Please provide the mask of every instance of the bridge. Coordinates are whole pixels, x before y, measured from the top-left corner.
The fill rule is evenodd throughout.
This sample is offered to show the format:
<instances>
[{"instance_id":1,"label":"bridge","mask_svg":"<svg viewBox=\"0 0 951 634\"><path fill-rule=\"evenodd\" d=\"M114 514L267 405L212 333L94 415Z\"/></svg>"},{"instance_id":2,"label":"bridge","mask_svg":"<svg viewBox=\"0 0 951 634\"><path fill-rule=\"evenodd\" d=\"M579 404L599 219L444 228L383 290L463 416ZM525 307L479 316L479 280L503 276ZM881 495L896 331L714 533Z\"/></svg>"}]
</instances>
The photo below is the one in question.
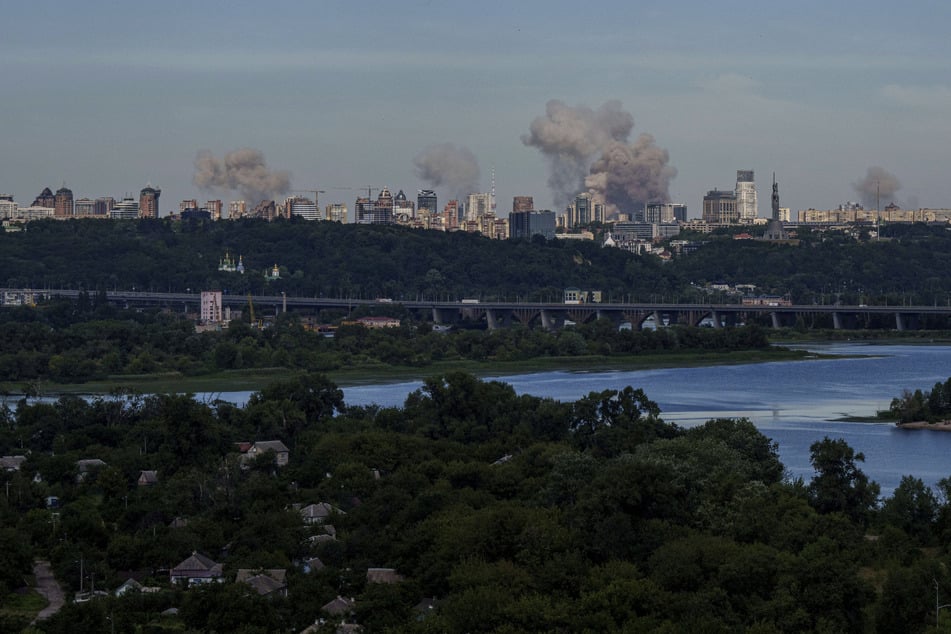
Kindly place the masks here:
<instances>
[{"instance_id":1,"label":"bridge","mask_svg":"<svg viewBox=\"0 0 951 634\"><path fill-rule=\"evenodd\" d=\"M308 312L315 315L324 310L344 311L349 314L358 307L377 307L384 313L386 307L401 306L418 318L440 324L450 324L465 320L485 323L489 330L518 324L554 330L569 324L579 324L605 318L619 326L627 322L636 330L651 322L656 326L678 324L697 326L728 327L753 321L763 322L774 328L789 327L800 324L808 328L831 326L836 329L890 328L900 331L919 328L926 323L951 319L951 306L815 305L761 305L647 302L570 304L547 302L405 299L401 300L346 298L300 297L261 295L251 297L256 311L263 315L289 311ZM185 312L198 312L201 293L165 293L115 290L106 292L107 301L117 305L135 307L155 306ZM26 297L46 298L57 297L76 299L82 291L71 289L53 289L41 290L0 288L4 305L20 303ZM222 295L222 306L239 309L247 306L247 295Z\"/></svg>"}]
</instances>

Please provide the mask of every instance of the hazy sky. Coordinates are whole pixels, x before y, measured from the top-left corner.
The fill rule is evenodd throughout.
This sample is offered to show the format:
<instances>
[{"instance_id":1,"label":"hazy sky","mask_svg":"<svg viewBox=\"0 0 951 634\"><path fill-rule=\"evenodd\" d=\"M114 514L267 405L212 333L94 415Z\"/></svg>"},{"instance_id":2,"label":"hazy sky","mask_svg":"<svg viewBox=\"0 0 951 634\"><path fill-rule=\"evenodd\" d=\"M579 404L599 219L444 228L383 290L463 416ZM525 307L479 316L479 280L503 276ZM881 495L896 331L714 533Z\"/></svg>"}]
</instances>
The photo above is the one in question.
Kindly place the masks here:
<instances>
[{"instance_id":1,"label":"hazy sky","mask_svg":"<svg viewBox=\"0 0 951 634\"><path fill-rule=\"evenodd\" d=\"M672 200L688 204L690 217L698 217L705 190L733 188L737 169L755 169L762 215L768 215L771 173L776 171L783 206L827 208L858 197L852 184L879 165L902 182L895 199L905 206L951 207L948 154L951 149L951 5L945 1L893 1L682 2L428 1L374 2L318 0L269 2L35 0L5 3L0 48L0 190L26 205L44 188L68 184L76 198L136 194L148 182L162 188L161 212L176 209L182 198L237 198L236 193L203 191L192 183L196 155L204 148L219 157L241 147L262 150L271 169L290 171L293 188L327 190L320 202L354 202L356 186L403 188L412 199L423 183L416 175L412 159L430 145L449 143L470 149L481 165L481 185L486 191L495 165L498 209L507 212L513 195L534 195L537 208L553 206L546 158L520 140L551 99L596 108L615 98L634 118L632 141L641 133L651 133L678 173L669 186Z\"/></svg>"}]
</instances>

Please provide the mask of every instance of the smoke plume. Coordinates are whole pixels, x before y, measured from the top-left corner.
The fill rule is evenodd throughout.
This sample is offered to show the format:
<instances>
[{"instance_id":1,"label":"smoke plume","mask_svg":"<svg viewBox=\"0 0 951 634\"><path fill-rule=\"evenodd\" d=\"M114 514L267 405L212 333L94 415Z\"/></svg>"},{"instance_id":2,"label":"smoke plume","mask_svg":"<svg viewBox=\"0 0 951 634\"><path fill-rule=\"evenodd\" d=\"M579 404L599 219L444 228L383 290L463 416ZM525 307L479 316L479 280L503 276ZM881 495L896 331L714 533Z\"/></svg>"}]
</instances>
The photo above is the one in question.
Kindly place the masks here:
<instances>
[{"instance_id":1,"label":"smoke plume","mask_svg":"<svg viewBox=\"0 0 951 634\"><path fill-rule=\"evenodd\" d=\"M269 171L262 151L250 148L243 148L226 153L222 160L217 159L210 150L200 150L195 160L195 171L192 182L197 186L206 189L217 188L240 192L243 198L249 202L274 199L287 192L290 187L290 173L283 171Z\"/></svg>"},{"instance_id":2,"label":"smoke plume","mask_svg":"<svg viewBox=\"0 0 951 634\"><path fill-rule=\"evenodd\" d=\"M621 211L632 211L640 208L648 202L669 202L669 183L676 175L678 170L668 165L669 155L666 150L655 145L654 138L648 134L642 134L633 145L613 140L604 150L602 156L590 167L590 174L585 180L585 184L594 199L604 201L607 215L613 215Z\"/></svg>"},{"instance_id":3,"label":"smoke plume","mask_svg":"<svg viewBox=\"0 0 951 634\"><path fill-rule=\"evenodd\" d=\"M480 167L474 154L466 147L458 147L451 143L445 143L428 146L413 159L417 177L434 188L441 187L446 188L451 199L462 200L469 194L478 192L480 184Z\"/></svg>"},{"instance_id":4,"label":"smoke plume","mask_svg":"<svg viewBox=\"0 0 951 634\"><path fill-rule=\"evenodd\" d=\"M585 106L571 107L556 99L546 103L546 114L535 119L531 124L529 134L521 136L525 145L538 148L550 161L551 170L548 182L554 196L556 205L567 206L581 191L588 191L599 201L605 203L609 212L632 211L649 201L668 201L670 180L676 176L676 169L667 165L669 158L667 151L657 147L651 135L641 135L635 143L627 144L634 125L633 115L623 110L620 101L610 100L595 110Z\"/></svg>"},{"instance_id":5,"label":"smoke plume","mask_svg":"<svg viewBox=\"0 0 951 634\"><path fill-rule=\"evenodd\" d=\"M902 187L898 178L883 168L878 166L868 167L866 176L852 184L854 189L860 198L861 202L866 209L874 209L879 203L883 207L892 202L897 191Z\"/></svg>"}]
</instances>

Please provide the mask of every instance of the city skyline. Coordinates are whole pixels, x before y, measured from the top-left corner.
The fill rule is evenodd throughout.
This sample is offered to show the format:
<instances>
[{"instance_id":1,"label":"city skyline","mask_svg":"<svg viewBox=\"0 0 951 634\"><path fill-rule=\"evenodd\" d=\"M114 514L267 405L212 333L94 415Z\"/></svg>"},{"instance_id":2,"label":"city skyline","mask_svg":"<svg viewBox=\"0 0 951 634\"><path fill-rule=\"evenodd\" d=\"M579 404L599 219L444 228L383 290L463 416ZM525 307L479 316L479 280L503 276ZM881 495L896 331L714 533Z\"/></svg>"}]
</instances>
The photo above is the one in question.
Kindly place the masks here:
<instances>
[{"instance_id":1,"label":"city skyline","mask_svg":"<svg viewBox=\"0 0 951 634\"><path fill-rule=\"evenodd\" d=\"M584 8L529 2L513 5L414 2L365 4L278 2L264 10L255 3L168 3L162 11L92 1L81 5L41 1L8 7L1 71L5 149L0 164L0 190L27 204L45 187L69 186L77 197L134 195L149 182L161 189L163 215L185 198L241 200L238 191L195 186L196 163L202 150L217 158L244 147L260 150L268 171L288 173L289 190L324 189L320 203L353 203L358 192L335 188L435 189L441 201L452 197L446 186L422 179L418 159L433 147L468 152L478 165L478 190L487 193L494 167L498 213L506 214L515 195L533 196L537 207L562 212L549 183L549 155L524 140L553 99L569 108L597 110L614 101L634 119L626 143L648 133L670 159L669 199L684 204L698 218L703 194L712 189L732 189L736 170L756 171L760 218L771 172L777 173L784 205L794 209L829 208L861 197L854 186L878 165L897 179L894 199L905 208L951 206L951 189L942 164L951 131L943 116L951 102L946 31L951 10L936 2L904 7L878 2L864 4L861 11L809 2L780 7L750 3L599 3Z\"/></svg>"}]
</instances>

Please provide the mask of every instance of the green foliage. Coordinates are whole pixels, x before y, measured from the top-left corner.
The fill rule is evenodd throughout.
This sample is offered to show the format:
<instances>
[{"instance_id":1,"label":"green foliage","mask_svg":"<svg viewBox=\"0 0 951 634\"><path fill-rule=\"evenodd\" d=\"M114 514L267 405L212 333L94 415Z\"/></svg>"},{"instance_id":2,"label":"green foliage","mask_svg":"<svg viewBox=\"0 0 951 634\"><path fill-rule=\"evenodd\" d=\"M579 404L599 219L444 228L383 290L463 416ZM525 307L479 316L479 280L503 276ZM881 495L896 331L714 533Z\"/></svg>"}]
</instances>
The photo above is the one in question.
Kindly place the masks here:
<instances>
[{"instance_id":1,"label":"green foliage","mask_svg":"<svg viewBox=\"0 0 951 634\"><path fill-rule=\"evenodd\" d=\"M841 441L823 440L812 448L817 475L809 485L785 481L775 445L746 420L719 419L686 430L663 421L657 405L634 387L591 394L571 404L518 395L506 384L453 373L429 378L400 408L346 407L335 384L317 374L263 388L246 407L198 403L188 395L116 395L90 402L69 398L52 403L21 403L0 432L0 444L22 437L31 455L24 469L40 471L44 481L12 480L10 500L0 500L0 534L9 589L22 578L34 556L47 555L68 591L83 585L113 590L130 570L164 590L69 605L41 627L46 631L164 631L298 632L320 617L320 607L338 595L357 599L351 619L374 631L441 632L657 631L776 632L923 629L931 617L916 599L932 576L945 584L945 557L924 549L948 524L948 506L914 478L907 478L877 512L877 489L855 465L862 457ZM224 564L226 582L183 590L170 588L165 570L196 550ZM289 596L262 598L248 586L231 582L238 568L286 568ZM278 469L271 460L242 461L234 445L237 440L293 439L289 465ZM331 528L304 523L297 508L320 501L336 506ZM394 567L405 580L395 584L368 584L365 573L371 567ZM107 465L78 483L76 459L100 457ZM134 485L140 469L158 469L159 483L148 488ZM438 607L421 615L412 608L424 596L437 596ZM325 567L304 573L300 561L318 556ZM42 502L51 493L62 499L56 516ZM868 523L879 531L876 542L862 539ZM159 617L167 607L178 607L178 617Z\"/></svg>"}]
</instances>

